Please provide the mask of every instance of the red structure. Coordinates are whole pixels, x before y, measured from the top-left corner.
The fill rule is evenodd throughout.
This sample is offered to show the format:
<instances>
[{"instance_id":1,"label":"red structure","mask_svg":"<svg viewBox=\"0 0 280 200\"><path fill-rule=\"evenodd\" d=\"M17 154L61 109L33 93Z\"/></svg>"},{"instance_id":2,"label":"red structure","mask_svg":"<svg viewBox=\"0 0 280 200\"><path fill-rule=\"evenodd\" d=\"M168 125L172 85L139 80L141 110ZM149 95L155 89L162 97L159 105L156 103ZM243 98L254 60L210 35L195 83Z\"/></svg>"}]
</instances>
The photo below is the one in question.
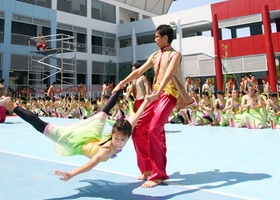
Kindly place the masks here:
<instances>
[{"instance_id":1,"label":"red structure","mask_svg":"<svg viewBox=\"0 0 280 200\"><path fill-rule=\"evenodd\" d=\"M217 88L219 90L223 89L222 66L221 59L229 56L232 58L236 57L249 56L261 54L266 54L268 79L272 91L276 92L278 83L276 69L275 54L280 52L280 0L229 0L227 1L211 5L213 23L212 24L216 58L215 57ZM229 27L233 35L232 39L222 40L220 36L221 29L219 26L219 22L230 20L233 22L246 17L249 19L249 16L258 16L258 13L261 17L261 20L256 22L250 22L235 26ZM241 27L246 26L250 28L251 36L238 38L236 37L236 29ZM272 33L271 30L271 21L276 24L276 32ZM226 53L225 51L224 46L228 47Z\"/></svg>"}]
</instances>

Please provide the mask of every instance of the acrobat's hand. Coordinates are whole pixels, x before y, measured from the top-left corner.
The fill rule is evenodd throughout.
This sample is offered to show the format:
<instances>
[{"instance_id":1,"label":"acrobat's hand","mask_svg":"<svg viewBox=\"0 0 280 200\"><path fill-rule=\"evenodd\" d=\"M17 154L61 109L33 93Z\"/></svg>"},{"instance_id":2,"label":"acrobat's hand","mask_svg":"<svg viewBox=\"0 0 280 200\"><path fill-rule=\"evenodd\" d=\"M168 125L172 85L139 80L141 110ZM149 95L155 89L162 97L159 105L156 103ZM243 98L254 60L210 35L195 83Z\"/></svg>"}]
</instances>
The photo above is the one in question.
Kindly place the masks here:
<instances>
[{"instance_id":1,"label":"acrobat's hand","mask_svg":"<svg viewBox=\"0 0 280 200\"><path fill-rule=\"evenodd\" d=\"M65 181L65 182L69 180L71 177L69 173L67 172L56 170L54 171L54 175L62 176L59 178L61 181Z\"/></svg>"},{"instance_id":2,"label":"acrobat's hand","mask_svg":"<svg viewBox=\"0 0 280 200\"><path fill-rule=\"evenodd\" d=\"M158 98L159 94L158 93L157 94L155 90L154 92L147 96L146 98L148 101L150 103L154 101Z\"/></svg>"},{"instance_id":3,"label":"acrobat's hand","mask_svg":"<svg viewBox=\"0 0 280 200\"><path fill-rule=\"evenodd\" d=\"M112 91L112 95L113 94L118 91L123 89L125 87L123 86L122 86L119 84L116 86L115 87Z\"/></svg>"}]
</instances>

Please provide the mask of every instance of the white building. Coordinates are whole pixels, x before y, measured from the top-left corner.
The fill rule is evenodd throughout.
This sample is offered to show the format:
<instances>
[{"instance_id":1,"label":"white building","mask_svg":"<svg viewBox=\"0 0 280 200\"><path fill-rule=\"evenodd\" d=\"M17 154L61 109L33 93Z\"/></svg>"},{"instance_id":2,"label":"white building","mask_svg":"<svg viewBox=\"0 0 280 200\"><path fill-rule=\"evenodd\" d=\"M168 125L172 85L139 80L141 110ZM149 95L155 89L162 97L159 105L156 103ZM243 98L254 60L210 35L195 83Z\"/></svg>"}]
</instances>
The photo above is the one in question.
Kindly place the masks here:
<instances>
[{"instance_id":1,"label":"white building","mask_svg":"<svg viewBox=\"0 0 280 200\"><path fill-rule=\"evenodd\" d=\"M41 32L45 37L61 34L75 37L76 48L74 53L76 74L71 74L74 78L69 85L76 85L83 82L93 91L99 90L101 85L105 80L117 82L130 73L132 63L137 61L144 62L149 55L158 49L154 41L155 28L161 24L171 24L176 32L176 38L172 44L175 49L181 52L184 57L183 66L192 66L192 68L184 67L184 76L194 76L207 75L211 76L215 75L214 64L213 39L211 35L212 23L211 9L210 5L170 14L166 14L173 0L79 0L0 0L0 76L9 81L5 82L6 86L10 85L14 88L30 85L32 87L43 88L46 83L63 82L63 77L72 76L59 73L43 80L43 75L34 75L39 81L31 78L30 69L34 63L30 59L39 59L47 55L33 53L36 49L34 41L30 43L30 38L34 38ZM61 68L61 59L73 59L73 55L65 52L56 55L54 61L51 55L46 61L51 65ZM43 74L50 75L57 70L42 64ZM59 44L51 40L48 44L49 48L56 48ZM152 76L149 71L148 76Z\"/></svg>"}]
</instances>

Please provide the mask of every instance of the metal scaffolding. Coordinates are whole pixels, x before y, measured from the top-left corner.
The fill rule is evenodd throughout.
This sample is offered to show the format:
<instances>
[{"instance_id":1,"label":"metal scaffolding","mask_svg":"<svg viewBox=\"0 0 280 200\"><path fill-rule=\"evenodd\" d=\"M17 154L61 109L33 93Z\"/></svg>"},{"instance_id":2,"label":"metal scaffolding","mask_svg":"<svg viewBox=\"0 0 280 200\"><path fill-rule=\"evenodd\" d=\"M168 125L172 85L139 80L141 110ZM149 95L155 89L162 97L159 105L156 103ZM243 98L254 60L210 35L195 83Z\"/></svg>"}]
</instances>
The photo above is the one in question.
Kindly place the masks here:
<instances>
[{"instance_id":1,"label":"metal scaffolding","mask_svg":"<svg viewBox=\"0 0 280 200\"><path fill-rule=\"evenodd\" d=\"M72 36L64 34L57 34L53 35L42 36L45 40L47 46L45 50L37 50L35 44L39 42L41 36L35 37L29 39L28 67L28 84L31 88L35 88L37 86L44 85L44 81L48 79L48 83L53 84L49 82L51 79L61 85L62 90L63 89L75 86L77 84L76 75L76 38Z\"/></svg>"}]
</instances>

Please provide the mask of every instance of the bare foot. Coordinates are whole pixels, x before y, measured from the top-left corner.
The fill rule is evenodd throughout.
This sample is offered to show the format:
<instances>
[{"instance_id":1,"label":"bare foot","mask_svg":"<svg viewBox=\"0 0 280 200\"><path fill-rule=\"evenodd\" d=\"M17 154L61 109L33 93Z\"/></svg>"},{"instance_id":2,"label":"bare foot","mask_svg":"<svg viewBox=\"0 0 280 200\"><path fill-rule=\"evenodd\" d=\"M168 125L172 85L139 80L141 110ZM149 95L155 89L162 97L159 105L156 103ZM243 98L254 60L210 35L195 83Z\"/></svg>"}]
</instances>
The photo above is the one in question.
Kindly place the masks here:
<instances>
[{"instance_id":1,"label":"bare foot","mask_svg":"<svg viewBox=\"0 0 280 200\"><path fill-rule=\"evenodd\" d=\"M151 188L155 187L163 182L163 180L162 179L159 179L155 180L149 180L142 184L142 187L145 188Z\"/></svg>"},{"instance_id":2,"label":"bare foot","mask_svg":"<svg viewBox=\"0 0 280 200\"><path fill-rule=\"evenodd\" d=\"M147 180L148 177L151 173L151 171L145 171L143 174L137 177L138 180Z\"/></svg>"}]
</instances>

